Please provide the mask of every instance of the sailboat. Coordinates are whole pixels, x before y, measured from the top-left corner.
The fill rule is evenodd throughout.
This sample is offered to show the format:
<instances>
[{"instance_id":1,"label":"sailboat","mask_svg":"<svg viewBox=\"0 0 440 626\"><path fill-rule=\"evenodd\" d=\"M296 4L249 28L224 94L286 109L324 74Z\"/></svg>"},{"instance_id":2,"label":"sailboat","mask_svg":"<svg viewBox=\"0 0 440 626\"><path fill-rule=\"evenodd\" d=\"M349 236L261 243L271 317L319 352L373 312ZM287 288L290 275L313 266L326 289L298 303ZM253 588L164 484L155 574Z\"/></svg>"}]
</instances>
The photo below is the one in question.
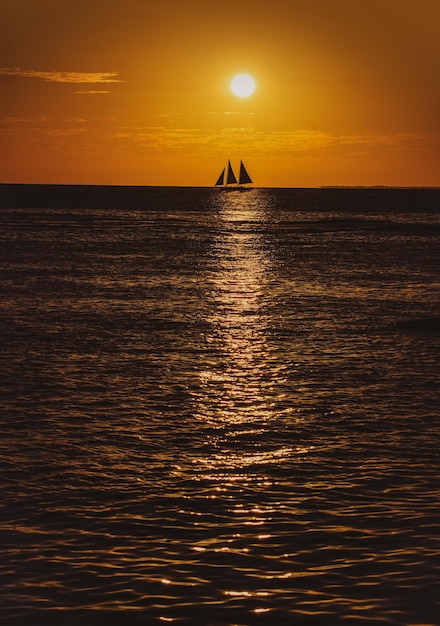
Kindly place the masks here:
<instances>
[{"instance_id":1,"label":"sailboat","mask_svg":"<svg viewBox=\"0 0 440 626\"><path fill-rule=\"evenodd\" d=\"M214 186L220 187L224 190L229 190L248 191L250 187L244 187L241 185L246 185L253 182L248 173L242 161L240 161L240 165L238 181L231 166L230 160L228 160L228 164L222 171Z\"/></svg>"}]
</instances>

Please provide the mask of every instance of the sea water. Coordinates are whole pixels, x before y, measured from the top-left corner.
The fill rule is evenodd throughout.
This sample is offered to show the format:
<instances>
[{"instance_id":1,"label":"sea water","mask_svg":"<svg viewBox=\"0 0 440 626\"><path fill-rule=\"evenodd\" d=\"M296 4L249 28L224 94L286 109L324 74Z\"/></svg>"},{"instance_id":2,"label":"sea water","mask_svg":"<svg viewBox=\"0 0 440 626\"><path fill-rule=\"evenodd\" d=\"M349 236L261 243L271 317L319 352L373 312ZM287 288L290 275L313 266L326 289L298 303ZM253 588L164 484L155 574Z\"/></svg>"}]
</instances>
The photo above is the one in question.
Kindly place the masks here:
<instances>
[{"instance_id":1,"label":"sea water","mask_svg":"<svg viewBox=\"0 0 440 626\"><path fill-rule=\"evenodd\" d=\"M207 626L382 624L433 626L440 623L439 425L440 333L399 327L402 321L439 316L440 290L440 189L256 189L243 193L197 188L0 186L0 191L1 313L0 522L0 623L15 625L145 625L167 623Z\"/></svg>"}]
</instances>

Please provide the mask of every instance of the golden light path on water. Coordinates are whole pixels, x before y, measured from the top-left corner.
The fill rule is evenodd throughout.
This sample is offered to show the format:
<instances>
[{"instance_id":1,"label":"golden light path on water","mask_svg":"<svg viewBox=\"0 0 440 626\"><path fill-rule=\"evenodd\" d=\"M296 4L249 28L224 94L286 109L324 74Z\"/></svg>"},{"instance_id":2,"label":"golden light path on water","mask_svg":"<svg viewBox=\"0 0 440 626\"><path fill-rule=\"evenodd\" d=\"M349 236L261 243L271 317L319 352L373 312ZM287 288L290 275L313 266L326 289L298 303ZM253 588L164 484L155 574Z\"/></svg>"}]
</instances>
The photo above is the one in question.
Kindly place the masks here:
<instances>
[{"instance_id":1,"label":"golden light path on water","mask_svg":"<svg viewBox=\"0 0 440 626\"><path fill-rule=\"evenodd\" d=\"M215 469L217 479L222 468L228 475L228 480L247 480L245 473L247 467L279 462L296 454L305 452L285 445L267 450L263 439L272 422L276 419L275 402L283 382L283 366L272 360L268 341L269 319L268 307L270 303L273 266L264 232L267 209L263 192L253 190L247 193L233 192L218 194L218 231L212 250L211 289L212 308L208 319L210 331L206 340L215 356L199 372L200 390L197 400L197 418L219 431L212 454L194 461L208 472ZM246 438L247 446L222 446L226 433L229 443L234 439Z\"/></svg>"},{"instance_id":2,"label":"golden light path on water","mask_svg":"<svg viewBox=\"0 0 440 626\"><path fill-rule=\"evenodd\" d=\"M209 280L211 285L206 341L208 356L200 367L195 417L204 427L206 441L200 452L193 457L194 479L200 483L202 498L207 498L217 527L222 524L222 532L212 532L211 522L206 523L205 508L194 502L189 506L197 527L208 534L193 544L192 549L204 559L216 559L215 554L229 559L230 572L221 585L225 603L245 607L256 616L273 611L273 594L279 592L284 579L293 575L289 568L257 568L253 571L249 564L243 568L242 560L265 552L272 542L278 543L278 518L284 509L274 484L273 468L308 454L309 447L289 445L289 441L279 436L278 421L295 412L291 402L279 406L286 388L285 366L276 356L270 346L271 302L273 297L275 268L266 233L268 207L264 193L254 190L247 193L219 193L217 199L217 228L212 250Z\"/></svg>"}]
</instances>

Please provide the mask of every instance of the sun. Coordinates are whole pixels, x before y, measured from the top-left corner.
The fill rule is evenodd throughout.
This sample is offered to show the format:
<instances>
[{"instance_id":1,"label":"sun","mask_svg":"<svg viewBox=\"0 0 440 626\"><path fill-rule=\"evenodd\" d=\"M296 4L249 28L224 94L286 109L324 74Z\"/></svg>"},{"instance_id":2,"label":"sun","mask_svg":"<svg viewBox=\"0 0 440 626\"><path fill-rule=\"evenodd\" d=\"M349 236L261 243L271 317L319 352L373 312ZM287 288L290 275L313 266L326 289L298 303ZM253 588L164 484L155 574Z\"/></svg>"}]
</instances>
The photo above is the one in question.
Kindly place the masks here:
<instances>
[{"instance_id":1,"label":"sun","mask_svg":"<svg viewBox=\"0 0 440 626\"><path fill-rule=\"evenodd\" d=\"M242 73L235 76L232 80L230 86L233 93L238 97L245 98L251 95L254 91L256 86L255 81L251 75L244 73Z\"/></svg>"}]
</instances>

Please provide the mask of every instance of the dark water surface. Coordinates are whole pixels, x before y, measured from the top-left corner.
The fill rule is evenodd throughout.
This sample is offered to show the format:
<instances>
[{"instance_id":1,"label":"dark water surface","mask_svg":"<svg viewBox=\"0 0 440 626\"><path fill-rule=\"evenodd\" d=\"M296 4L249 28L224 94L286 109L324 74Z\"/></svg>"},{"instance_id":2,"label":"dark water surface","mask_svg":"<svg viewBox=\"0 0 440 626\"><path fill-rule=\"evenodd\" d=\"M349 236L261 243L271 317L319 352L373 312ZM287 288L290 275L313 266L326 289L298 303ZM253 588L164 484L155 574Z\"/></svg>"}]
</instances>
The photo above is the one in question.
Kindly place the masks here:
<instances>
[{"instance_id":1,"label":"dark water surface","mask_svg":"<svg viewBox=\"0 0 440 626\"><path fill-rule=\"evenodd\" d=\"M271 190L226 193L211 189L1 186L0 191L1 306L0 529L0 623L15 625L179 624L211 626L381 624L432 626L440 624L440 463L439 446L440 332L399 328L399 321L440 316L440 190L357 189Z\"/></svg>"}]
</instances>

